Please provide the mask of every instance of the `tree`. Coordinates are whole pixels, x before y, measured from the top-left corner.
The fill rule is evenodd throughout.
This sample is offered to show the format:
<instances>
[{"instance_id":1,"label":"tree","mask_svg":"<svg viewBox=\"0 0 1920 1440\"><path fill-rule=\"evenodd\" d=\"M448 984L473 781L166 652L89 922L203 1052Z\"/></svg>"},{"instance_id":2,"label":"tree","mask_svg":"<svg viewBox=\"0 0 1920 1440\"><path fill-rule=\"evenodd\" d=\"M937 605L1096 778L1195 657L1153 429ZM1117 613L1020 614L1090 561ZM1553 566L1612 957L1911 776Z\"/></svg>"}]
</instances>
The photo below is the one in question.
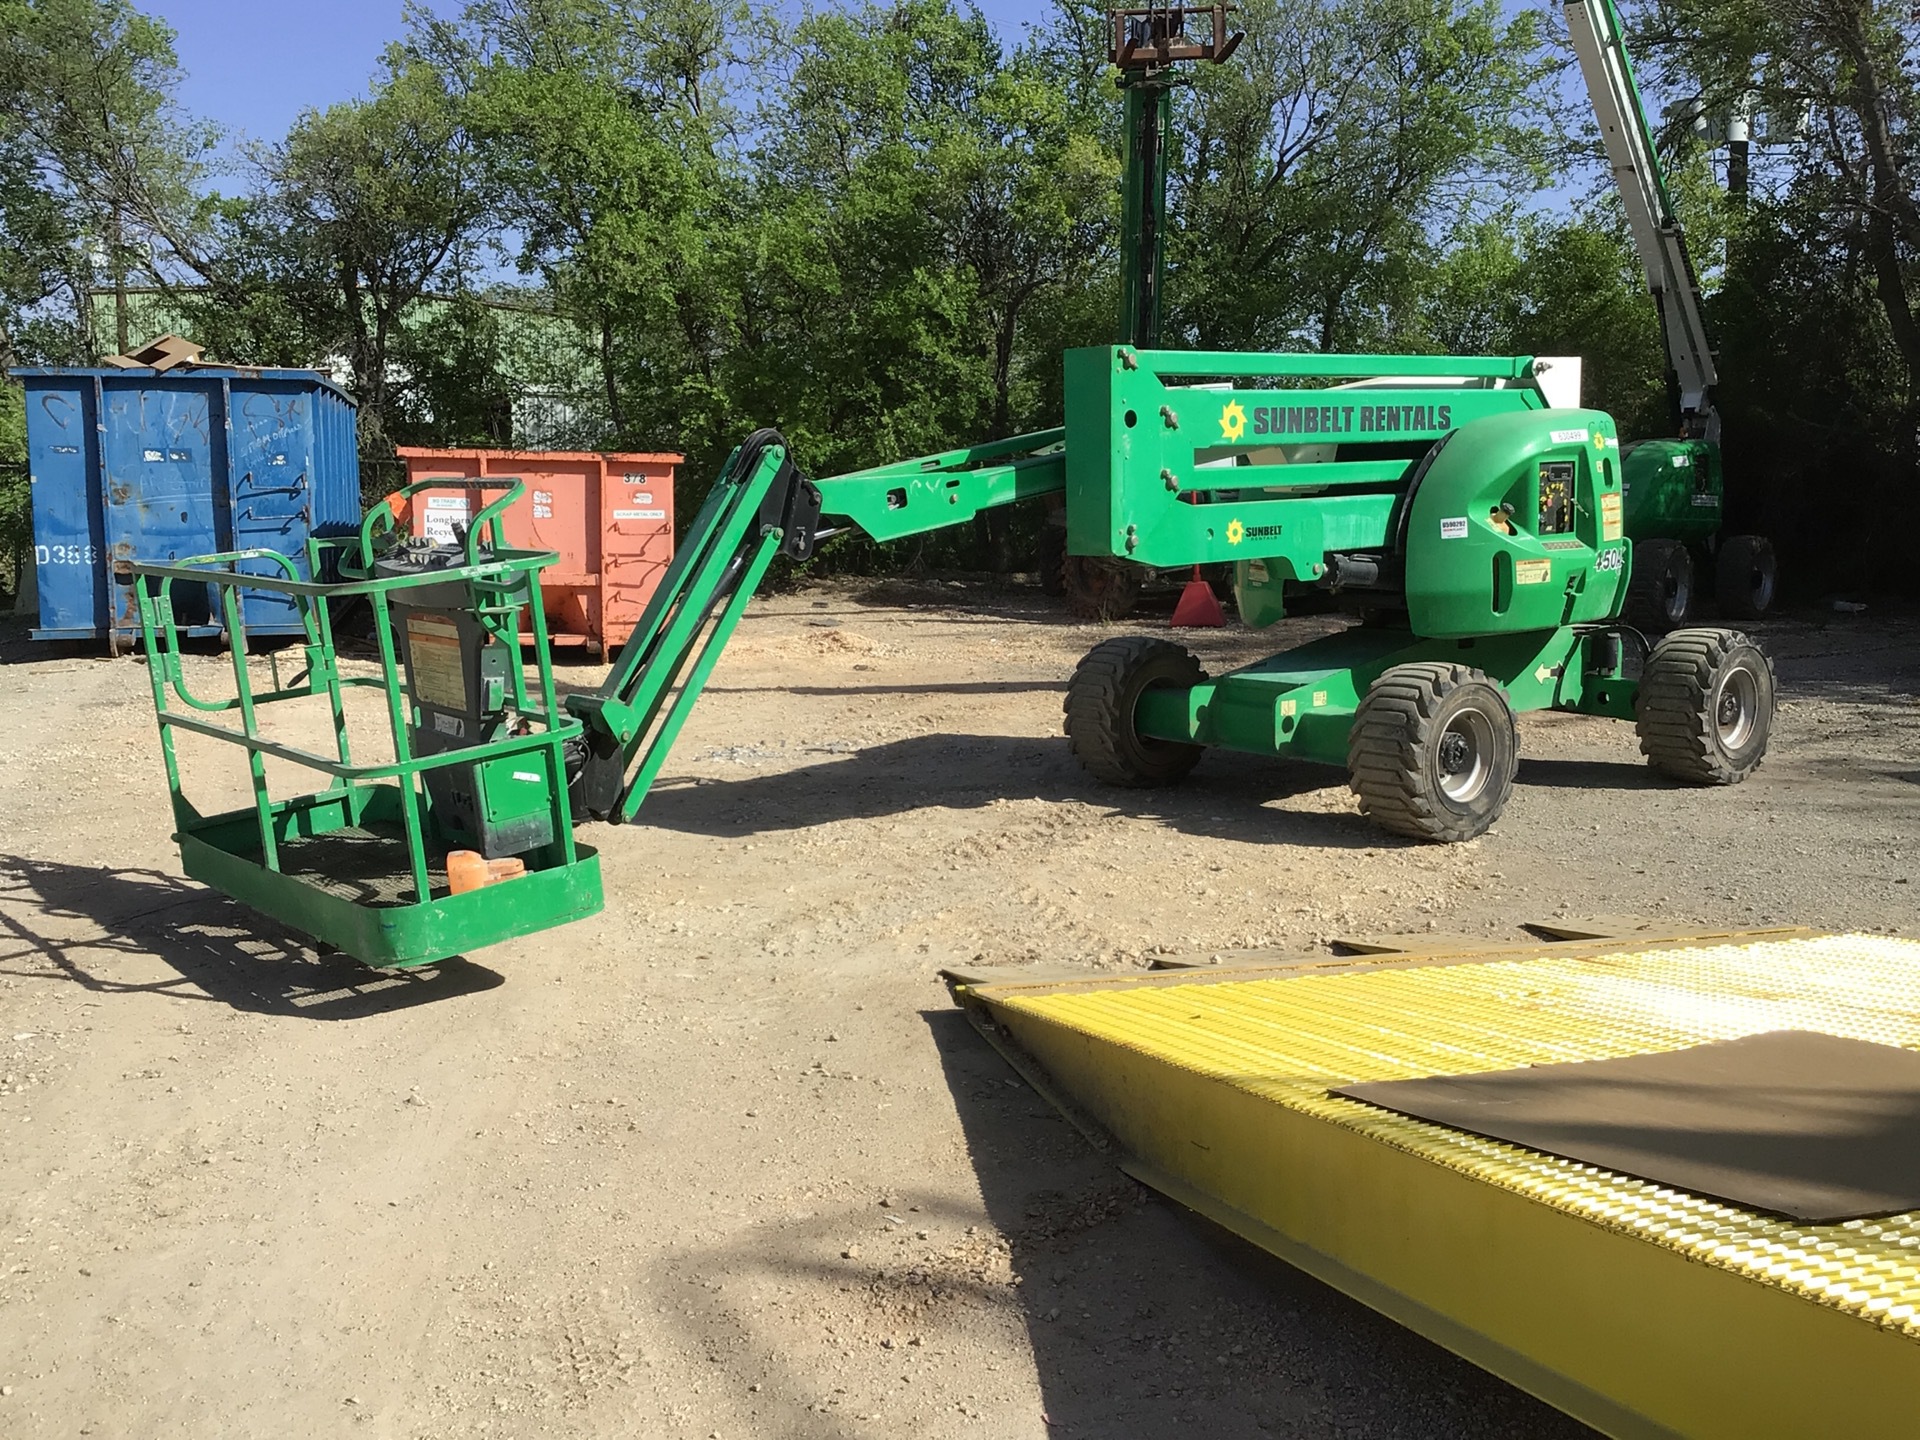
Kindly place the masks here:
<instances>
[{"instance_id":1,"label":"tree","mask_svg":"<svg viewBox=\"0 0 1920 1440\"><path fill-rule=\"evenodd\" d=\"M1902 160L1914 148L1920 81L1907 61L1920 41L1920 23L1909 8L1878 0L1789 0L1763 7L1728 0L1660 0L1640 16L1636 42L1654 75L1709 114L1756 114L1767 140L1754 167L1751 202L1731 223L1723 284L1709 307L1719 340L1730 502L1742 523L1774 534L1788 566L1836 588L1920 587L1903 540L1920 520L1920 172Z\"/></svg>"},{"instance_id":2,"label":"tree","mask_svg":"<svg viewBox=\"0 0 1920 1440\"><path fill-rule=\"evenodd\" d=\"M39 177L35 229L44 240L58 234L71 255L61 265L37 265L43 283L54 282L39 303L58 290L72 307L70 324L81 348L97 353L89 291L101 271L122 291L131 277L167 283L183 271L202 272L208 262L201 243L208 203L197 190L216 133L183 117L171 99L180 77L169 28L119 0L0 0L0 147L12 157L0 166L18 175L23 164ZM124 351L130 343L124 302L118 306L114 349ZM16 204L8 209L9 236L21 213Z\"/></svg>"},{"instance_id":3,"label":"tree","mask_svg":"<svg viewBox=\"0 0 1920 1440\"><path fill-rule=\"evenodd\" d=\"M1434 270L1421 310L1428 328L1422 347L1455 354L1579 355L1583 360L1583 403L1610 412L1628 439L1668 433L1664 344L1639 259L1625 235L1623 220L1608 203L1600 215L1558 220L1508 213L1475 223L1459 235Z\"/></svg>"},{"instance_id":4,"label":"tree","mask_svg":"<svg viewBox=\"0 0 1920 1440\"><path fill-rule=\"evenodd\" d=\"M684 426L703 427L723 405L716 368L731 343L732 300L740 278L726 268L736 218L729 200L740 181L726 146L732 120L724 81L744 12L739 6L683 0L639 10L598 0L477 0L452 21L411 9L409 48L463 94L472 132L516 244L519 269L539 278L559 308L586 326L611 428L627 442L672 445Z\"/></svg>"},{"instance_id":5,"label":"tree","mask_svg":"<svg viewBox=\"0 0 1920 1440\"><path fill-rule=\"evenodd\" d=\"M1395 349L1415 329L1423 274L1436 255L1435 238L1497 180L1506 192L1538 184L1537 92L1549 69L1531 12L1505 17L1497 0L1250 0L1237 15L1248 35L1230 64L1200 68L1176 109L1178 151L1170 202L1169 333L1199 348Z\"/></svg>"},{"instance_id":6,"label":"tree","mask_svg":"<svg viewBox=\"0 0 1920 1440\"><path fill-rule=\"evenodd\" d=\"M392 51L371 97L305 113L284 141L260 158L261 197L226 216L224 261L242 289L267 295L310 337L323 337L347 359L358 401L363 452L385 448L398 395L408 382L391 364L404 314L434 286L460 289L473 252L489 227L493 204L458 100L435 70Z\"/></svg>"}]
</instances>

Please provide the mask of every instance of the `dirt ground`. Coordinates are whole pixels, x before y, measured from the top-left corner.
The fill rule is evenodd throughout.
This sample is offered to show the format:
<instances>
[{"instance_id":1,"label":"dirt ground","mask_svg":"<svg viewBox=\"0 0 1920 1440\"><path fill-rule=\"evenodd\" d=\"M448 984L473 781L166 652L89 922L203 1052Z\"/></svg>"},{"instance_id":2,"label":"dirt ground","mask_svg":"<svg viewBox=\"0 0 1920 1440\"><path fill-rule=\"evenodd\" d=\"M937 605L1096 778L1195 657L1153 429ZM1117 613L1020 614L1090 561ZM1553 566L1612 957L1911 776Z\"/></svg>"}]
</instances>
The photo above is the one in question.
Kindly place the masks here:
<instances>
[{"instance_id":1,"label":"dirt ground","mask_svg":"<svg viewBox=\"0 0 1920 1440\"><path fill-rule=\"evenodd\" d=\"M1676 790L1648 776L1627 725L1553 715L1523 719L1520 785L1496 830L1464 847L1424 848L1385 838L1357 815L1340 773L1215 753L1170 792L1114 793L1080 774L1059 731L1064 678L1105 629L1067 623L1033 590L934 585L816 588L756 602L637 826L582 831L605 857L604 915L416 974L380 976L331 956L178 876L144 666L30 646L16 622L0 652L0 1430L11 1436L717 1437L1561 1437L1588 1433L1545 1407L1128 1182L1011 1074L950 1005L936 971L961 962L1122 968L1252 946L1299 948L1341 933L1433 928L1510 936L1529 918L1622 911L1711 926L1775 922L1914 932L1920 828L1920 619L1908 614L1796 615L1760 627L1784 684L1773 755L1751 783L1729 791ZM1190 639L1210 668L1264 653L1273 639L1230 628ZM213 796L234 794L230 757L192 754L189 778Z\"/></svg>"}]
</instances>

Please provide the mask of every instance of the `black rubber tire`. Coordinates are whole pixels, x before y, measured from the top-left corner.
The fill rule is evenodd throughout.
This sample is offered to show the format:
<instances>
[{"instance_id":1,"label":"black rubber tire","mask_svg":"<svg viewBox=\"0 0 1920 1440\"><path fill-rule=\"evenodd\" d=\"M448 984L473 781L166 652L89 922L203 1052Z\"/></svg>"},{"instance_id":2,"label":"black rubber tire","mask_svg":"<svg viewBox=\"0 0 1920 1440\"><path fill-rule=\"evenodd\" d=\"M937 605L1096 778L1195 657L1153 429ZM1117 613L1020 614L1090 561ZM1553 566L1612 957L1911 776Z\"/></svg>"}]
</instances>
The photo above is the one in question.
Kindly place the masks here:
<instances>
[{"instance_id":1,"label":"black rubber tire","mask_svg":"<svg viewBox=\"0 0 1920 1440\"><path fill-rule=\"evenodd\" d=\"M1777 581L1777 563L1771 542L1762 536L1735 535L1722 540L1716 561L1716 600L1721 617L1729 619L1752 620L1762 618L1772 609Z\"/></svg>"},{"instance_id":2,"label":"black rubber tire","mask_svg":"<svg viewBox=\"0 0 1920 1440\"><path fill-rule=\"evenodd\" d=\"M1152 686L1165 685L1188 688L1207 678L1197 658L1174 642L1146 636L1124 636L1105 641L1087 653L1074 672L1064 701L1065 729L1073 755L1097 781L1134 788L1163 786L1182 780L1200 759L1204 747L1143 737L1134 730L1133 712L1142 694Z\"/></svg>"},{"instance_id":3,"label":"black rubber tire","mask_svg":"<svg viewBox=\"0 0 1920 1440\"><path fill-rule=\"evenodd\" d=\"M1068 611L1080 619L1112 621L1124 618L1136 607L1145 578L1145 571L1129 562L1110 558L1068 554L1062 564Z\"/></svg>"},{"instance_id":4,"label":"black rubber tire","mask_svg":"<svg viewBox=\"0 0 1920 1440\"><path fill-rule=\"evenodd\" d=\"M1065 527L1043 521L1036 542L1035 568L1040 586L1044 594L1057 598L1067 594L1065 567L1067 556Z\"/></svg>"},{"instance_id":5,"label":"black rubber tire","mask_svg":"<svg viewBox=\"0 0 1920 1440\"><path fill-rule=\"evenodd\" d=\"M1510 796L1518 759L1517 729L1506 694L1485 673L1459 664L1417 663L1391 667L1373 682L1358 708L1349 737L1348 758L1350 785L1366 814L1385 829L1410 838L1438 842L1460 842L1478 837L1498 819ZM1472 768L1460 779L1463 764Z\"/></svg>"},{"instance_id":6,"label":"black rubber tire","mask_svg":"<svg viewBox=\"0 0 1920 1440\"><path fill-rule=\"evenodd\" d=\"M1776 684L1771 658L1745 634L1733 630L1699 628L1674 631L1657 644L1645 664L1636 701L1636 724L1641 750L1654 770L1669 778L1693 785L1726 785L1741 782L1759 766L1766 752L1776 700Z\"/></svg>"},{"instance_id":7,"label":"black rubber tire","mask_svg":"<svg viewBox=\"0 0 1920 1440\"><path fill-rule=\"evenodd\" d=\"M1661 633L1683 626L1693 606L1695 578L1692 558L1684 543L1654 538L1632 545L1630 574L1621 619L1644 632Z\"/></svg>"}]
</instances>

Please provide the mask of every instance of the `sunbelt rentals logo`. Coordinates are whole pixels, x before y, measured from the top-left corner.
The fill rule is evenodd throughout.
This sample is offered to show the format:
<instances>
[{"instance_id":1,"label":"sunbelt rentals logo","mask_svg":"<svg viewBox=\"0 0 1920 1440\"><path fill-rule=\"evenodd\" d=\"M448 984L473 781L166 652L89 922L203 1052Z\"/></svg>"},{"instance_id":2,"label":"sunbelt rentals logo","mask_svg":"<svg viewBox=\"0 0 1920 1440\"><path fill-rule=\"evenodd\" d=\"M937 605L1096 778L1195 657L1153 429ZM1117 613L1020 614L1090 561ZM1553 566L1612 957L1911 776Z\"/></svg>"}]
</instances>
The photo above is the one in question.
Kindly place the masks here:
<instances>
[{"instance_id":1,"label":"sunbelt rentals logo","mask_svg":"<svg viewBox=\"0 0 1920 1440\"><path fill-rule=\"evenodd\" d=\"M1231 442L1236 442L1243 438L1247 423L1246 412L1237 400L1231 400L1223 408L1219 420L1222 439Z\"/></svg>"}]
</instances>

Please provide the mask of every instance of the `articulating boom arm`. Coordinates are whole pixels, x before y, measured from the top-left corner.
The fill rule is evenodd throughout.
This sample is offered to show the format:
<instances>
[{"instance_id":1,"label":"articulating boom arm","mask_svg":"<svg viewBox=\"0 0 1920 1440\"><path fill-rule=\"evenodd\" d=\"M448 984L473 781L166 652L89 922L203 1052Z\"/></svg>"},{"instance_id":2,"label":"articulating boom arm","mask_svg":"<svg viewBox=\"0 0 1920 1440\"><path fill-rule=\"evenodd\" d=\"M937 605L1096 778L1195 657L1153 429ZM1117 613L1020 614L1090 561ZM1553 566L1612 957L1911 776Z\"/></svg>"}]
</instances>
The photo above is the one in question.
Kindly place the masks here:
<instances>
[{"instance_id":1,"label":"articulating boom arm","mask_svg":"<svg viewBox=\"0 0 1920 1440\"><path fill-rule=\"evenodd\" d=\"M1718 440L1719 420L1712 395L1718 376L1702 310L1697 279L1655 150L1613 0L1565 0L1564 8L1589 95L1603 135L1606 151L1658 312L1677 389L1681 431L1686 438Z\"/></svg>"},{"instance_id":2,"label":"articulating boom arm","mask_svg":"<svg viewBox=\"0 0 1920 1440\"><path fill-rule=\"evenodd\" d=\"M1064 488L1063 432L1055 429L813 482L793 465L786 440L775 430L754 431L732 454L602 687L593 694L568 696L567 708L585 724L585 750L573 786L575 815L625 823L636 814L746 606L777 555L804 562L831 531L820 528L823 514L843 520L883 542L970 521L979 511Z\"/></svg>"}]
</instances>

